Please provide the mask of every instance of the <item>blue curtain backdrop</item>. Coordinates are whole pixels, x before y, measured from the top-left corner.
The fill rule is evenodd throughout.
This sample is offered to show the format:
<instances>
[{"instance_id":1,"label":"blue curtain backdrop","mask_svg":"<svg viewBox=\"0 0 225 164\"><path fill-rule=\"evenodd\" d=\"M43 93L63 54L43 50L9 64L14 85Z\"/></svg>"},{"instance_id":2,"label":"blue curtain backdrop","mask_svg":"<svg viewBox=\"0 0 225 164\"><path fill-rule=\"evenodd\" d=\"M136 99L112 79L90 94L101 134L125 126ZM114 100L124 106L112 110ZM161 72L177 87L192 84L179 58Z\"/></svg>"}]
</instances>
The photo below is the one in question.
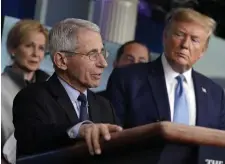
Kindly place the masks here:
<instances>
[{"instance_id":1,"label":"blue curtain backdrop","mask_svg":"<svg viewBox=\"0 0 225 164\"><path fill-rule=\"evenodd\" d=\"M22 19L26 18L30 18L32 19L34 18L35 8L36 0L2 0L2 17L4 17L6 15Z\"/></svg>"},{"instance_id":2,"label":"blue curtain backdrop","mask_svg":"<svg viewBox=\"0 0 225 164\"><path fill-rule=\"evenodd\" d=\"M158 54L162 53L163 49L162 41L162 37L164 26L164 20L163 15L160 15L155 12L154 11L149 3L148 3L144 0L139 0L138 10L137 21L136 32L135 39L147 45L151 52L160 53Z\"/></svg>"},{"instance_id":3,"label":"blue curtain backdrop","mask_svg":"<svg viewBox=\"0 0 225 164\"><path fill-rule=\"evenodd\" d=\"M143 43L148 46L148 47L152 52L161 53L162 53L163 50L162 39L164 24L153 20L149 17L141 15L138 15L137 22L135 39L142 42Z\"/></svg>"}]
</instances>

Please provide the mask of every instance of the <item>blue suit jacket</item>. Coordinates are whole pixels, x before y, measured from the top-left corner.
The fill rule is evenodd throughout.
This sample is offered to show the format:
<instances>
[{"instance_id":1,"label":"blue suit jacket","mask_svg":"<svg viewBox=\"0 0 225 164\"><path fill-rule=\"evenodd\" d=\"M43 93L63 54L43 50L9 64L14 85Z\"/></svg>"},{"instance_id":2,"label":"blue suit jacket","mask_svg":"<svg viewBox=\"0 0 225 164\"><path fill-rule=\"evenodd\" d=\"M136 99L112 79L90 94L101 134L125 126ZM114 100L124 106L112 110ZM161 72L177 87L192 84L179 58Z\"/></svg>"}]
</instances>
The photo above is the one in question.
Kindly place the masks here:
<instances>
[{"instance_id":1,"label":"blue suit jacket","mask_svg":"<svg viewBox=\"0 0 225 164\"><path fill-rule=\"evenodd\" d=\"M115 109L120 122L124 128L129 128L159 121L164 120L170 121L171 119L170 109L164 74L163 67L162 68L161 58L158 58L157 60L151 63L142 64L138 64L130 66L123 68L119 68L114 70L109 79L107 90L108 98L112 103ZM225 130L225 96L222 88L211 80L193 70L192 74L193 78L195 91L196 101L196 125L206 127L218 129ZM225 153L224 149L216 149L219 150L219 154L223 150L223 159L225 164ZM206 147L210 150L213 148ZM206 158L203 154L202 158Z\"/></svg>"}]
</instances>

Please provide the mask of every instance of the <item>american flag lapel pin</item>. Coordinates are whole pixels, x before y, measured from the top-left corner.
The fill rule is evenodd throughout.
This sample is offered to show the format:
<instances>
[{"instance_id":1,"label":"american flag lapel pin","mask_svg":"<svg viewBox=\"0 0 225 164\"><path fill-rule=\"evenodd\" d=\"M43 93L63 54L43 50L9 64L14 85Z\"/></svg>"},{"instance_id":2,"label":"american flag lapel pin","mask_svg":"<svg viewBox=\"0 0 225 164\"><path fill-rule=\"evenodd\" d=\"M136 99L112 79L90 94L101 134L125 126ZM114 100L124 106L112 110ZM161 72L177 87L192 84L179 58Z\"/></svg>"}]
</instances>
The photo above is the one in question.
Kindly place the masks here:
<instances>
[{"instance_id":1,"label":"american flag lapel pin","mask_svg":"<svg viewBox=\"0 0 225 164\"><path fill-rule=\"evenodd\" d=\"M202 92L207 93L207 91L203 86L202 88Z\"/></svg>"}]
</instances>

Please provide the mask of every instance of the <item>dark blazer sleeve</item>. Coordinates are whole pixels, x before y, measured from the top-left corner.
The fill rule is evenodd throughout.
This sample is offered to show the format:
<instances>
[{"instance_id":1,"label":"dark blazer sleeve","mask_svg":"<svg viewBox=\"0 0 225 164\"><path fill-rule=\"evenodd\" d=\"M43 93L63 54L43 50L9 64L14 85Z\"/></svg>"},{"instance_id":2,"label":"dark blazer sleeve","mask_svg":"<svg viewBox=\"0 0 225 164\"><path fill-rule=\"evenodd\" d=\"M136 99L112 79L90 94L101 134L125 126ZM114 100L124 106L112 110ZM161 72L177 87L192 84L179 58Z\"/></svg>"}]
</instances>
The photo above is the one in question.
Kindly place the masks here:
<instances>
[{"instance_id":1,"label":"dark blazer sleeve","mask_svg":"<svg viewBox=\"0 0 225 164\"><path fill-rule=\"evenodd\" d=\"M48 98L47 100L45 93L37 89L25 89L18 93L14 100L13 107L13 121L15 128L15 137L17 140L17 148L18 154L29 154L37 152L46 151L51 149L55 149L55 145L59 146L60 144L65 145L71 141L68 136L66 130L71 126L68 124L58 124L51 122L48 116L50 114L48 110L46 110Z\"/></svg>"},{"instance_id":2,"label":"dark blazer sleeve","mask_svg":"<svg viewBox=\"0 0 225 164\"><path fill-rule=\"evenodd\" d=\"M106 123L115 124L121 126L120 123L120 122L115 112L114 108L112 104L109 100L104 97L101 96L101 97L98 95L100 98L99 105L104 106L103 110L100 112L104 113L103 115L108 117L111 118L106 121L102 123ZM107 112L106 110L107 108Z\"/></svg>"},{"instance_id":3,"label":"dark blazer sleeve","mask_svg":"<svg viewBox=\"0 0 225 164\"><path fill-rule=\"evenodd\" d=\"M107 99L106 98L101 96L97 93L97 94L90 91L88 93L88 100L90 104L89 110L91 118L92 121L96 123L106 123L120 125L114 109L111 102Z\"/></svg>"},{"instance_id":4,"label":"dark blazer sleeve","mask_svg":"<svg viewBox=\"0 0 225 164\"><path fill-rule=\"evenodd\" d=\"M96 94L105 98L108 99L107 97L107 93L104 89L104 91L97 92Z\"/></svg>"},{"instance_id":5,"label":"dark blazer sleeve","mask_svg":"<svg viewBox=\"0 0 225 164\"><path fill-rule=\"evenodd\" d=\"M120 126L122 126L121 122L120 122L118 117L115 112L115 109L114 109L112 104L109 102L111 109L113 117L114 122L112 123Z\"/></svg>"},{"instance_id":6,"label":"dark blazer sleeve","mask_svg":"<svg viewBox=\"0 0 225 164\"><path fill-rule=\"evenodd\" d=\"M219 129L225 130L225 93L223 90L222 92L221 107L220 121L221 119L220 124L221 128Z\"/></svg>"},{"instance_id":7,"label":"dark blazer sleeve","mask_svg":"<svg viewBox=\"0 0 225 164\"><path fill-rule=\"evenodd\" d=\"M119 124L122 126L124 126L125 118L126 109L126 105L127 101L126 102L125 88L123 79L121 73L119 69L114 69L108 81L107 88L107 90L106 90L109 101L111 102L115 111L116 115L118 118Z\"/></svg>"}]
</instances>

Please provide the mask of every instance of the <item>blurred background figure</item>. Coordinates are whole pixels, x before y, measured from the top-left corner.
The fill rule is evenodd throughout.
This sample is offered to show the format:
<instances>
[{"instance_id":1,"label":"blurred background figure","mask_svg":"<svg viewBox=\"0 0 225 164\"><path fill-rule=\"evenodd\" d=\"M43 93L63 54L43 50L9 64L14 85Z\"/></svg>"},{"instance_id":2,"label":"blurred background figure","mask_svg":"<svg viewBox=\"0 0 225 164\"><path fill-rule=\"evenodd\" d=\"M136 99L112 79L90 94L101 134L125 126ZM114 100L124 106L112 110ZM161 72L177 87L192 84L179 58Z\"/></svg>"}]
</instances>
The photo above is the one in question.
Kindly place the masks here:
<instances>
[{"instance_id":1,"label":"blurred background figure","mask_svg":"<svg viewBox=\"0 0 225 164\"><path fill-rule=\"evenodd\" d=\"M150 52L146 46L141 43L140 43L136 41L129 41L124 44L118 49L116 59L114 63L114 68L119 67L125 66L130 64L145 63L151 60Z\"/></svg>"},{"instance_id":2,"label":"blurred background figure","mask_svg":"<svg viewBox=\"0 0 225 164\"><path fill-rule=\"evenodd\" d=\"M151 61L151 56L150 52L147 47L143 44L137 41L133 40L134 41L129 41L125 43L119 48L117 52L115 61L114 61L113 66L114 68L123 67L132 64L142 63L146 63L150 61ZM107 98L107 94L105 90L104 91L98 92L98 94L106 98Z\"/></svg>"},{"instance_id":3,"label":"blurred background figure","mask_svg":"<svg viewBox=\"0 0 225 164\"><path fill-rule=\"evenodd\" d=\"M48 32L46 28L38 21L32 20L22 20L15 24L15 25L10 31L7 38L7 49L9 53L12 60L12 65L6 66L1 76L2 88L1 92L2 96L2 102L1 106L2 110L1 121L1 130L2 134L1 135L2 139L1 144L2 151L5 158L8 162L12 163L15 161L16 149L16 141L14 137L14 127L12 121L12 107L14 98L19 91L31 83L44 81L50 76L43 71L39 70L40 62L44 59L45 51L46 46L48 37Z\"/></svg>"}]
</instances>

